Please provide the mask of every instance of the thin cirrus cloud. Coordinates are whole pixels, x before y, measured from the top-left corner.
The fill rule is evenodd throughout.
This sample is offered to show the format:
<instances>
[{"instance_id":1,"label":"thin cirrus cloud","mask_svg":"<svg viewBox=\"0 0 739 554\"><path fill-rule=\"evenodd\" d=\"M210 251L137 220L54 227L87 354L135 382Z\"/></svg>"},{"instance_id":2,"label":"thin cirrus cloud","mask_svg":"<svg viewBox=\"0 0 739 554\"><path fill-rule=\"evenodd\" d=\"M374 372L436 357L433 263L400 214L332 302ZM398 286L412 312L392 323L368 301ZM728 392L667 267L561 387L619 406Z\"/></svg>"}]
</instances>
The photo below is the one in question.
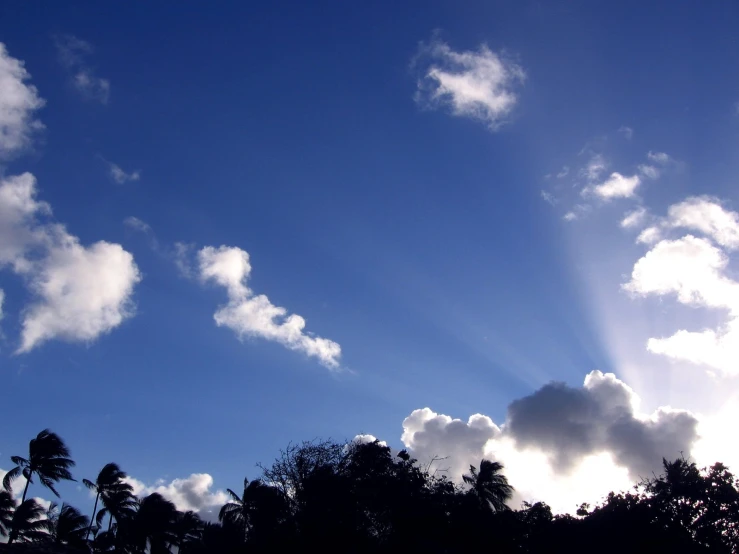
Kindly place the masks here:
<instances>
[{"instance_id":1,"label":"thin cirrus cloud","mask_svg":"<svg viewBox=\"0 0 739 554\"><path fill-rule=\"evenodd\" d=\"M624 290L636 296L675 297L680 304L705 309L720 310L727 314L727 322L715 329L680 329L668 337L650 337L647 342L647 349L655 354L705 367L725 375L738 375L739 371L736 361L739 357L739 284L728 271L730 263L729 253L739 248L739 214L726 209L717 199L705 196L688 198L669 207L666 217L642 231L636 241L651 245L650 250L635 263L629 281L623 284ZM680 229L688 230L689 234L673 239L668 235Z\"/></svg>"},{"instance_id":2,"label":"thin cirrus cloud","mask_svg":"<svg viewBox=\"0 0 739 554\"><path fill-rule=\"evenodd\" d=\"M476 51L454 51L444 42L436 40L428 44L422 44L418 55L414 61L414 65L423 66L422 75L418 81L415 99L419 105L433 109L448 109L452 114L481 121L491 130L496 130L503 124L518 102L518 91L526 76L525 72L519 65L508 59L502 54L492 51L484 44Z\"/></svg>"},{"instance_id":3,"label":"thin cirrus cloud","mask_svg":"<svg viewBox=\"0 0 739 554\"><path fill-rule=\"evenodd\" d=\"M31 145L34 134L44 128L43 124L34 117L34 113L44 106L45 102L39 95L36 87L26 83L31 78L22 61L10 56L4 44L0 42L0 160L12 158Z\"/></svg>"},{"instance_id":4,"label":"thin cirrus cloud","mask_svg":"<svg viewBox=\"0 0 739 554\"><path fill-rule=\"evenodd\" d=\"M70 74L70 84L84 98L102 103L107 104L110 97L110 81L105 78L98 77L87 61L94 51L93 45L72 35L56 35L54 41L60 62Z\"/></svg>"},{"instance_id":5,"label":"thin cirrus cloud","mask_svg":"<svg viewBox=\"0 0 739 554\"><path fill-rule=\"evenodd\" d=\"M551 383L509 405L506 421L499 427L487 415L475 414L464 421L425 408L413 411L403 422L402 442L423 464L437 459L434 466L457 482L471 465L478 465L483 457L503 462L507 476L521 498L544 500L558 511L573 512L583 499L595 501L610 491L629 486L630 481L660 468L663 456L674 457L690 452L697 440L698 419L690 412L663 407L648 415L639 411L640 399L631 388L611 374L594 371L586 376L582 387L574 387L559 383ZM598 475L596 480L587 480L587 490L576 490L583 473Z\"/></svg>"},{"instance_id":6,"label":"thin cirrus cloud","mask_svg":"<svg viewBox=\"0 0 739 554\"><path fill-rule=\"evenodd\" d=\"M338 370L340 366L341 349L338 343L331 340L315 336L304 331L306 322L303 317L296 314L288 314L285 308L276 306L264 295L255 295L247 285L251 270L249 254L240 248L223 246L217 248L209 246L202 249L197 253L199 278L204 282L212 282L225 288L228 295L228 303L217 310L214 316L217 325L228 327L240 337L256 337L277 342L290 349L298 351L315 358L326 367L332 370Z\"/></svg>"},{"instance_id":7,"label":"thin cirrus cloud","mask_svg":"<svg viewBox=\"0 0 739 554\"><path fill-rule=\"evenodd\" d=\"M136 170L137 171L128 172L124 171L120 166L114 163L108 161L109 167L109 174L112 179L118 184L124 184L128 182L140 180L140 171Z\"/></svg>"}]
</instances>

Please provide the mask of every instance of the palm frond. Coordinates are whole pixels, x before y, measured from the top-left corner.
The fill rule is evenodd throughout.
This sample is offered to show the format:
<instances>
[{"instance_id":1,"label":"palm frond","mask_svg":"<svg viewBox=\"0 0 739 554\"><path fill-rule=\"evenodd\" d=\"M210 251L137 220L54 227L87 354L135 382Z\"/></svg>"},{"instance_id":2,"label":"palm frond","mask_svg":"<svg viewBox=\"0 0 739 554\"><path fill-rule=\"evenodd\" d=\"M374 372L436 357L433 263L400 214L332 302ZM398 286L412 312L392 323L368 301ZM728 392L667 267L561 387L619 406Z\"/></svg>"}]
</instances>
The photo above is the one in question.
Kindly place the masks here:
<instances>
[{"instance_id":1,"label":"palm frond","mask_svg":"<svg viewBox=\"0 0 739 554\"><path fill-rule=\"evenodd\" d=\"M22 472L22 468L18 465L7 472L3 479L3 488L7 491L12 493L12 482L16 479L21 476Z\"/></svg>"}]
</instances>

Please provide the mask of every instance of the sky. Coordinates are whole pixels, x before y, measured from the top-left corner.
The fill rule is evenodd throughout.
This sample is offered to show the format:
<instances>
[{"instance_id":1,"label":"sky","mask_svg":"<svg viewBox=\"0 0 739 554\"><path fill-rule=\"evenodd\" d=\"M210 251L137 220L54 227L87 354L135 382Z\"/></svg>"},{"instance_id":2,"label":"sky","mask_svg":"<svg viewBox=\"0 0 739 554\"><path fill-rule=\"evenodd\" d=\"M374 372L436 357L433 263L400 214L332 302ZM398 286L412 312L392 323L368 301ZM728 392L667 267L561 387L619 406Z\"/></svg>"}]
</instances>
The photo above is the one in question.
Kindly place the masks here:
<instances>
[{"instance_id":1,"label":"sky","mask_svg":"<svg viewBox=\"0 0 739 554\"><path fill-rule=\"evenodd\" d=\"M735 31L739 7L731 3L667 2L434 2L212 3L194 8L175 3L10 0L0 5L0 368L5 424L0 439L0 474L40 430L48 428L65 438L76 461L75 478L92 478L111 460L128 472L138 494L157 491L211 519L226 496L292 441L372 435L414 456L455 480L484 457L502 461L517 492L514 502L544 500L560 513L627 487L681 454L704 466L717 461L739 468L733 423L739 415L739 46ZM76 482L59 487L65 500L91 512L92 499ZM36 483L29 494L51 497Z\"/></svg>"}]
</instances>

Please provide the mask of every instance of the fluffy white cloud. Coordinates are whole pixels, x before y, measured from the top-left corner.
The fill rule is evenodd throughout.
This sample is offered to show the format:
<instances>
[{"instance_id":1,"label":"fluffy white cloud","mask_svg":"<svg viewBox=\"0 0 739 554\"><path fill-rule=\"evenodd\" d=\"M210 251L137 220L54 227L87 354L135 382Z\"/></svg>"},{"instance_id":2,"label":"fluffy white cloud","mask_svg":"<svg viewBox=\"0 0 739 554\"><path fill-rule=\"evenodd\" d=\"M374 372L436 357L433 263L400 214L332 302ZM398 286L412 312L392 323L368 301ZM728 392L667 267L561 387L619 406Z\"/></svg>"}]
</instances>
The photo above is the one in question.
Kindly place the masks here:
<instances>
[{"instance_id":1,"label":"fluffy white cloud","mask_svg":"<svg viewBox=\"0 0 739 554\"><path fill-rule=\"evenodd\" d=\"M193 511L198 513L207 520L215 521L221 506L228 502L229 498L226 492L222 490L213 490L214 481L211 475L204 473L194 473L186 478L176 478L169 482L160 480L152 485L147 485L141 481L131 477L125 479L133 488L134 494L139 497L143 497L153 493L157 493L174 503L179 511Z\"/></svg>"},{"instance_id":2,"label":"fluffy white cloud","mask_svg":"<svg viewBox=\"0 0 739 554\"><path fill-rule=\"evenodd\" d=\"M131 181L138 181L140 178L140 171L135 171L128 173L123 170L120 166L114 163L109 162L109 172L110 176L116 183L120 184L124 184Z\"/></svg>"},{"instance_id":3,"label":"fluffy white cloud","mask_svg":"<svg viewBox=\"0 0 739 554\"><path fill-rule=\"evenodd\" d=\"M41 221L41 217L52 214L49 205L36 199L36 179L29 173L0 180L0 268L7 266L22 277L35 297L35 302L24 310L21 318L22 328L21 344L18 351L25 353L48 339L58 338L71 341L92 341L100 335L110 331L133 314L131 299L134 287L142 279L132 256L119 245L101 241L86 247L61 224Z\"/></svg>"},{"instance_id":4,"label":"fluffy white cloud","mask_svg":"<svg viewBox=\"0 0 739 554\"><path fill-rule=\"evenodd\" d=\"M55 36L55 43L60 61L71 73L70 83L86 99L97 101L103 104L107 104L110 94L110 83L108 79L98 77L92 68L87 64L86 59L93 53L94 49L90 43L71 35Z\"/></svg>"},{"instance_id":5,"label":"fluffy white cloud","mask_svg":"<svg viewBox=\"0 0 739 554\"><path fill-rule=\"evenodd\" d=\"M613 172L610 177L600 184L586 187L583 190L583 195L592 194L606 201L616 198L629 198L634 196L636 190L642 181L638 175L627 177L617 172Z\"/></svg>"},{"instance_id":6,"label":"fluffy white cloud","mask_svg":"<svg viewBox=\"0 0 739 554\"><path fill-rule=\"evenodd\" d=\"M45 101L39 97L37 89L32 85L25 83L31 77L21 61L10 56L4 44L0 42L0 159L10 158L28 146L35 131L43 128L43 124L33 117L34 112L43 106Z\"/></svg>"},{"instance_id":7,"label":"fluffy white cloud","mask_svg":"<svg viewBox=\"0 0 739 554\"><path fill-rule=\"evenodd\" d=\"M416 99L421 104L432 107L448 106L454 114L479 120L487 124L490 129L495 130L501 125L517 103L517 88L525 80L525 71L518 65L491 50L483 44L476 52L471 51L455 52L445 42L436 41L431 44L423 46L419 57L430 60L419 83Z\"/></svg>"},{"instance_id":8,"label":"fluffy white cloud","mask_svg":"<svg viewBox=\"0 0 739 554\"><path fill-rule=\"evenodd\" d=\"M646 164L639 164L638 169L639 173L648 178L653 179L657 179L660 175L660 170L656 167L652 165Z\"/></svg>"},{"instance_id":9,"label":"fluffy white cloud","mask_svg":"<svg viewBox=\"0 0 739 554\"><path fill-rule=\"evenodd\" d=\"M578 219L578 214L573 211L568 211L563 217L564 220L569 222Z\"/></svg>"},{"instance_id":10,"label":"fluffy white cloud","mask_svg":"<svg viewBox=\"0 0 739 554\"><path fill-rule=\"evenodd\" d=\"M229 327L240 337L247 336L258 337L277 342L289 348L317 358L322 364L330 369L338 369L341 350L340 345L333 341L305 333L305 321L301 316L294 314L287 315L287 309L273 305L266 295L256 295L246 286L251 270L249 254L245 251L235 247L222 246L218 248L206 247L198 251L198 262L199 274L201 281L212 281L227 289L229 301L213 315L217 325Z\"/></svg>"},{"instance_id":11,"label":"fluffy white cloud","mask_svg":"<svg viewBox=\"0 0 739 554\"><path fill-rule=\"evenodd\" d=\"M680 303L692 306L726 310L729 316L729 322L718 330L706 329L696 331L680 330L668 338L650 338L646 346L650 351L676 359L704 365L727 374L739 374L739 283L726 275L729 260L727 255L707 239L688 235L676 240L661 240L634 265L630 281L622 286L625 290L638 295L675 295Z\"/></svg>"},{"instance_id":12,"label":"fluffy white cloud","mask_svg":"<svg viewBox=\"0 0 739 554\"><path fill-rule=\"evenodd\" d=\"M647 158L652 162L657 163L662 165L666 165L674 161L673 158L666 153L662 152L658 152L648 151Z\"/></svg>"},{"instance_id":13,"label":"fluffy white cloud","mask_svg":"<svg viewBox=\"0 0 739 554\"><path fill-rule=\"evenodd\" d=\"M662 457L677 457L682 452L688 453L697 439L698 420L689 412L662 408L650 415L638 413L639 398L628 386L613 375L594 371L586 377L583 387L571 387L561 383L546 385L531 395L513 402L509 407L506 422L500 428L487 416L476 414L465 421L436 413L428 408L413 411L403 422L402 442L423 465L434 457L446 458L435 463L434 469L448 469L449 478L459 480L472 464L477 466L483 457L500 461L506 466L504 472L518 492L513 503L523 500L545 500L557 511L574 511L582 501L594 502L612 490L624 490L637 479L659 469Z\"/></svg>"},{"instance_id":14,"label":"fluffy white cloud","mask_svg":"<svg viewBox=\"0 0 739 554\"><path fill-rule=\"evenodd\" d=\"M727 248L734 249L739 248L739 213L726 210L717 199L704 196L688 198L682 202L669 207L667 219L665 223L670 228L684 228L700 232L709 236L719 244Z\"/></svg>"},{"instance_id":15,"label":"fluffy white cloud","mask_svg":"<svg viewBox=\"0 0 739 554\"><path fill-rule=\"evenodd\" d=\"M659 227L654 226L650 226L642 231L638 236L636 240L639 243L648 244L652 244L660 240L661 236L661 232Z\"/></svg>"},{"instance_id":16,"label":"fluffy white cloud","mask_svg":"<svg viewBox=\"0 0 739 554\"><path fill-rule=\"evenodd\" d=\"M647 210L643 207L639 207L631 211L626 214L620 223L621 228L632 228L640 226L643 222L647 216Z\"/></svg>"}]
</instances>

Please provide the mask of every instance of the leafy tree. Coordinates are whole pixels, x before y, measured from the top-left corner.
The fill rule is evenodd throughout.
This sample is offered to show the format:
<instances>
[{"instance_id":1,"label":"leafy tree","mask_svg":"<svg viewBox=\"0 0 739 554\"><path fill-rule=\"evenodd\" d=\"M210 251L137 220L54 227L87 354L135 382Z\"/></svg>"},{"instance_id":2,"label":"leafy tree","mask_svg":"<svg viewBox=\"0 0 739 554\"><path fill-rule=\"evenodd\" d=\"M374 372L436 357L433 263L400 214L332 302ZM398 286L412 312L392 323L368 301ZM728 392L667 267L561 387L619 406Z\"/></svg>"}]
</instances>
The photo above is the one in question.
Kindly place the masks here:
<instances>
[{"instance_id":1,"label":"leafy tree","mask_svg":"<svg viewBox=\"0 0 739 554\"><path fill-rule=\"evenodd\" d=\"M198 515L191 510L186 512L177 512L173 528L174 539L173 543L178 549L178 554L186 554L196 551L198 546L202 540L204 527L204 523Z\"/></svg>"},{"instance_id":2,"label":"leafy tree","mask_svg":"<svg viewBox=\"0 0 739 554\"><path fill-rule=\"evenodd\" d=\"M506 503L512 496L514 489L508 482L506 477L502 474L503 466L500 462L487 460L481 460L479 471L473 466L470 466L470 475L463 475L463 481L470 486L470 492L475 495L482 504L488 506L494 511L502 511L510 509Z\"/></svg>"},{"instance_id":3,"label":"leafy tree","mask_svg":"<svg viewBox=\"0 0 739 554\"><path fill-rule=\"evenodd\" d=\"M11 456L11 460L16 466L7 473L3 480L3 486L7 491L12 493L12 481L21 476L27 478L21 502L25 502L29 484L33 481L33 476L37 475L42 484L59 497L59 493L54 489L54 484L62 480L74 480L69 470L75 463L70 457L70 452L63 440L56 434L47 429L40 432L29 444L29 457Z\"/></svg>"}]
</instances>

